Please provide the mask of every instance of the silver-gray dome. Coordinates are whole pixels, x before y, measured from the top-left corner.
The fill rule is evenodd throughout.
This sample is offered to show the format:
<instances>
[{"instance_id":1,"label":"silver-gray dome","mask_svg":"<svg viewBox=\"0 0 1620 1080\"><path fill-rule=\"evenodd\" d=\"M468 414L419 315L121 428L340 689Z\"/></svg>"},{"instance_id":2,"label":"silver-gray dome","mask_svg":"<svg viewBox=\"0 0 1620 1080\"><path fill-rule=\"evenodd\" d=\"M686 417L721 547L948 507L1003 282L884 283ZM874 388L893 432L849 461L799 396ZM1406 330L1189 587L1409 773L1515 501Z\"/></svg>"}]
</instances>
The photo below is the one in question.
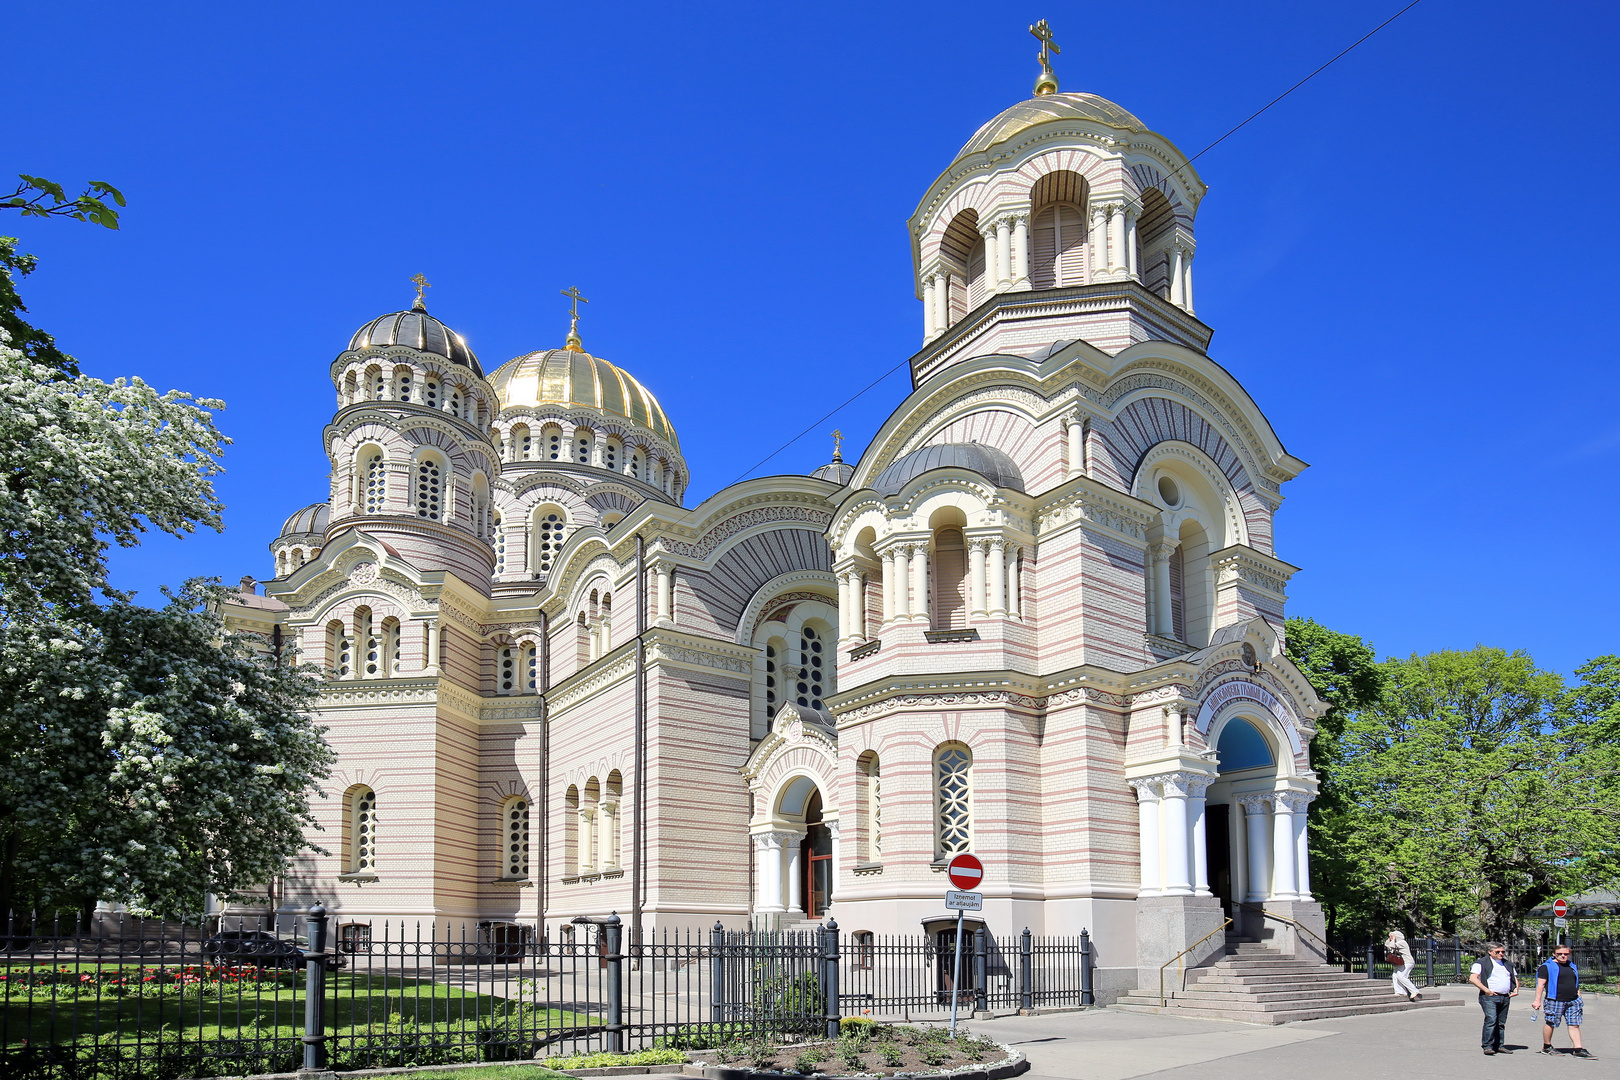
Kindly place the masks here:
<instances>
[{"instance_id":1,"label":"silver-gray dome","mask_svg":"<svg viewBox=\"0 0 1620 1080\"><path fill-rule=\"evenodd\" d=\"M283 537L299 535L324 534L328 526L330 518L330 505L324 502L308 506L296 512L286 520L280 534Z\"/></svg>"},{"instance_id":2,"label":"silver-gray dome","mask_svg":"<svg viewBox=\"0 0 1620 1080\"><path fill-rule=\"evenodd\" d=\"M881 472L871 487L887 497L897 494L915 477L932 470L951 467L966 469L979 474L1000 487L1024 492L1024 482L1016 463L1002 451L977 443L951 443L926 447L901 457Z\"/></svg>"},{"instance_id":3,"label":"silver-gray dome","mask_svg":"<svg viewBox=\"0 0 1620 1080\"><path fill-rule=\"evenodd\" d=\"M853 467L841 460L830 463L819 468L810 474L814 478L832 482L841 486L847 485L852 478L855 471Z\"/></svg>"},{"instance_id":4,"label":"silver-gray dome","mask_svg":"<svg viewBox=\"0 0 1620 1080\"><path fill-rule=\"evenodd\" d=\"M382 315L359 329L351 339L349 349L401 345L441 356L453 363L469 368L481 378L483 374L479 361L461 336L427 313L424 307Z\"/></svg>"}]
</instances>

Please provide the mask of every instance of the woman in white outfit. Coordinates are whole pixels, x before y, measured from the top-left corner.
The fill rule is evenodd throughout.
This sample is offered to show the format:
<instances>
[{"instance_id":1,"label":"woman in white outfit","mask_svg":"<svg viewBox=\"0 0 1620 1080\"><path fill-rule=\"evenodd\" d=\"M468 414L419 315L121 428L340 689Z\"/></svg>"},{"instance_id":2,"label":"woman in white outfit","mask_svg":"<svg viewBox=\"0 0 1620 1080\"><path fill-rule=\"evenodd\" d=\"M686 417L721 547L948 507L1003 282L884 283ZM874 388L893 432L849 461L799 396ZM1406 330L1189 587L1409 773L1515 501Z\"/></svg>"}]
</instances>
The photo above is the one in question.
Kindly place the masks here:
<instances>
[{"instance_id":1,"label":"woman in white outfit","mask_svg":"<svg viewBox=\"0 0 1620 1080\"><path fill-rule=\"evenodd\" d=\"M1392 977L1393 994L1404 994L1412 1001L1421 1000L1421 995L1411 980L1410 976L1415 966L1415 958L1403 932L1391 928L1388 934L1384 946L1392 964L1397 956L1400 962L1395 968Z\"/></svg>"}]
</instances>

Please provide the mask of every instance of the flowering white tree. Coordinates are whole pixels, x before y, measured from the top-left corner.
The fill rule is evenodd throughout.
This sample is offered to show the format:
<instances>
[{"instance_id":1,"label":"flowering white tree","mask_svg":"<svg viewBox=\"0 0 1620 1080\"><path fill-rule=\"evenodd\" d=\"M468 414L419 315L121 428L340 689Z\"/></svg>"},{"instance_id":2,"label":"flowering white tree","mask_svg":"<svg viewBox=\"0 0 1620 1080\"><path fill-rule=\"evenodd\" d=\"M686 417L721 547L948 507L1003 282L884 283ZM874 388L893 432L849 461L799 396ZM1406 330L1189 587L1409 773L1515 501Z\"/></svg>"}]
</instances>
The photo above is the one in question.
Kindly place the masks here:
<instances>
[{"instance_id":1,"label":"flowering white tree","mask_svg":"<svg viewBox=\"0 0 1620 1080\"><path fill-rule=\"evenodd\" d=\"M228 632L217 612L218 585L190 581L160 609L143 608L107 586L108 543L132 546L149 526L178 536L203 525L220 528L222 507L211 486L225 444L209 412L222 404L174 391L162 394L137 379L106 382L78 374L72 363L44 364L11 345L11 334L0 321L0 691L0 911L42 905L85 908L97 900L118 900L140 910L175 912L196 909L206 892L233 896L271 881L304 845L309 798L333 757L307 713L317 685L312 669L274 661L254 639ZM15 263L10 242L0 239L0 278Z\"/></svg>"}]
</instances>

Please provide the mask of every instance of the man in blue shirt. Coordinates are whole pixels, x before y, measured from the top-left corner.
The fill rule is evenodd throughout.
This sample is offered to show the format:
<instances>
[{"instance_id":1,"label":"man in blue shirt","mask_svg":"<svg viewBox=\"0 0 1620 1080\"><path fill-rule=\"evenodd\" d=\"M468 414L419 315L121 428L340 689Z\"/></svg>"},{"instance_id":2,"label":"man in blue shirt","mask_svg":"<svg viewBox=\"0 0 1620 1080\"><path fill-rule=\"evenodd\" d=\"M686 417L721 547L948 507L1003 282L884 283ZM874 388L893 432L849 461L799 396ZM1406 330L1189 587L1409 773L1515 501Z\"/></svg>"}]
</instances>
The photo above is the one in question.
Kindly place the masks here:
<instances>
[{"instance_id":1,"label":"man in blue shirt","mask_svg":"<svg viewBox=\"0 0 1620 1080\"><path fill-rule=\"evenodd\" d=\"M1532 1010L1542 1008L1545 1001L1542 1054L1554 1054L1551 1042L1555 1029L1561 1020L1568 1027L1575 1056L1588 1058L1592 1056L1582 1045L1580 1030L1583 1012L1578 971L1571 959L1572 951L1568 945L1558 945L1553 951L1552 958L1543 963L1537 970L1536 998Z\"/></svg>"}]
</instances>

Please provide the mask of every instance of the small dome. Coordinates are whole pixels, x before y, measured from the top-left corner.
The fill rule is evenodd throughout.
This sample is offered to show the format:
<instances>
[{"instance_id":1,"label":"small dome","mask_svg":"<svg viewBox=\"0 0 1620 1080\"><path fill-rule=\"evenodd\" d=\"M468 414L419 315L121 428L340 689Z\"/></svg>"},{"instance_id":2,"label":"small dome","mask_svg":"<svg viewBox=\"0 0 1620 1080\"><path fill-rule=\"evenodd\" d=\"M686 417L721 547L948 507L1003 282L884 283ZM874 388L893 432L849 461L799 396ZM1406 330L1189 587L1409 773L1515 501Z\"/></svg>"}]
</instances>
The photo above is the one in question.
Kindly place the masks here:
<instances>
[{"instance_id":1,"label":"small dome","mask_svg":"<svg viewBox=\"0 0 1620 1080\"><path fill-rule=\"evenodd\" d=\"M631 375L607 361L583 352L560 349L539 351L509 360L489 376L502 408L554 406L565 408L583 406L626 419L666 439L676 450L680 446L674 429L656 398Z\"/></svg>"},{"instance_id":2,"label":"small dome","mask_svg":"<svg viewBox=\"0 0 1620 1080\"><path fill-rule=\"evenodd\" d=\"M971 155L991 148L1038 124L1051 121L1071 119L1088 120L1121 130L1142 133L1149 130L1138 118L1119 106L1099 96L1086 93L1060 93L1035 97L1006 109L981 127L955 157L953 163Z\"/></svg>"},{"instance_id":3,"label":"small dome","mask_svg":"<svg viewBox=\"0 0 1620 1080\"><path fill-rule=\"evenodd\" d=\"M848 484L855 472L854 468L840 459L821 467L809 474L814 478L832 482L842 486Z\"/></svg>"},{"instance_id":4,"label":"small dome","mask_svg":"<svg viewBox=\"0 0 1620 1080\"><path fill-rule=\"evenodd\" d=\"M463 337L432 316L423 307L382 315L368 323L355 333L349 345L350 350L401 345L440 356L455 364L467 367L481 377L483 373L479 362Z\"/></svg>"},{"instance_id":5,"label":"small dome","mask_svg":"<svg viewBox=\"0 0 1620 1080\"><path fill-rule=\"evenodd\" d=\"M330 518L330 507L327 502L308 505L287 518L279 536L285 537L297 535L324 534L328 526Z\"/></svg>"},{"instance_id":6,"label":"small dome","mask_svg":"<svg viewBox=\"0 0 1620 1080\"><path fill-rule=\"evenodd\" d=\"M1002 451L977 443L951 443L926 447L903 456L881 472L871 487L885 496L897 495L912 479L926 472L947 467L961 468L978 473L999 487L1024 491L1024 482L1016 463Z\"/></svg>"}]
</instances>

